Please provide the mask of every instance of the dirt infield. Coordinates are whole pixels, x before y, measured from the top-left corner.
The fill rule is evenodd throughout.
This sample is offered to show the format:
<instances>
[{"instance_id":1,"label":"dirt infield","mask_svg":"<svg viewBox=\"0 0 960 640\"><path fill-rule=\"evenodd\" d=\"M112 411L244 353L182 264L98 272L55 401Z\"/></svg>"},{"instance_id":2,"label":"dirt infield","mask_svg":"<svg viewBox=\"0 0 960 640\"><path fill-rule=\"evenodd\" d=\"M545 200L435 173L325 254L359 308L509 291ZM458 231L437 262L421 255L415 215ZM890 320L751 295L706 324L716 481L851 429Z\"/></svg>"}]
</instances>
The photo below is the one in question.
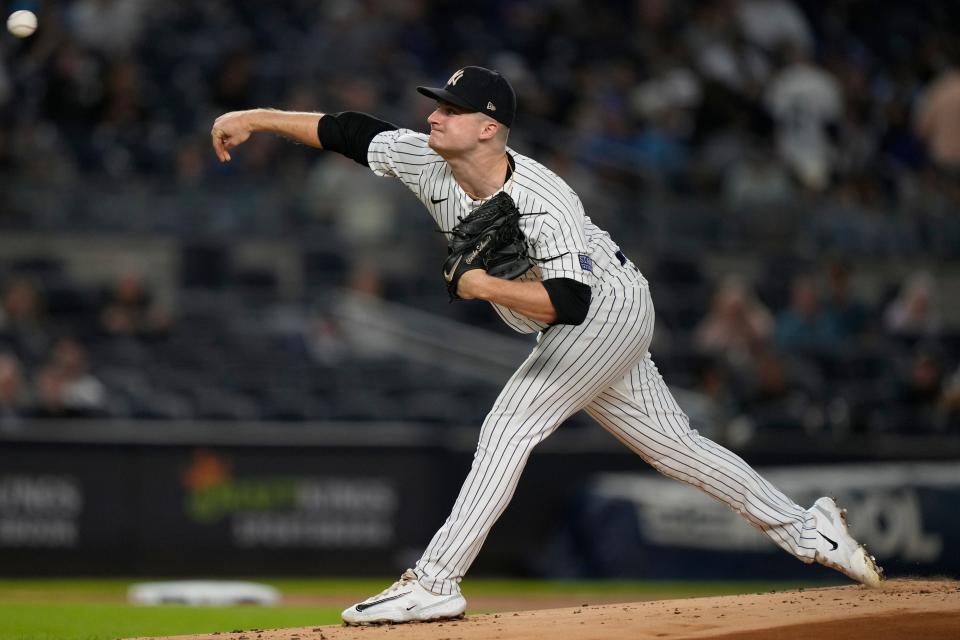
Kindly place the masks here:
<instances>
[{"instance_id":1,"label":"dirt infield","mask_svg":"<svg viewBox=\"0 0 960 640\"><path fill-rule=\"evenodd\" d=\"M464 620L435 623L370 627L330 626L275 630L256 630L200 636L178 636L179 640L477 640L483 639L524 640L555 638L570 640L714 639L773 640L880 638L887 640L956 640L960 635L960 583L954 581L892 580L879 590L856 586L787 591L745 595L582 606L570 608L466 616Z\"/></svg>"}]
</instances>

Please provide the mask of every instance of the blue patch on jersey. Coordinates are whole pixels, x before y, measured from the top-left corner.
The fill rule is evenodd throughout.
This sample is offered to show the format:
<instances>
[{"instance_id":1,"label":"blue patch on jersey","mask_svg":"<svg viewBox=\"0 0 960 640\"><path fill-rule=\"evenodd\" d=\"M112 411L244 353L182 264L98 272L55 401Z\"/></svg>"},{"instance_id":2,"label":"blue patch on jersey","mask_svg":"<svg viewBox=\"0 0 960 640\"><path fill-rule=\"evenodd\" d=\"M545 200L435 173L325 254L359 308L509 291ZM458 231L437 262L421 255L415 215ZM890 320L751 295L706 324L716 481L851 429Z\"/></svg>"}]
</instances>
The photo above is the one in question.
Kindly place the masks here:
<instances>
[{"instance_id":1,"label":"blue patch on jersey","mask_svg":"<svg viewBox=\"0 0 960 640\"><path fill-rule=\"evenodd\" d=\"M591 258L586 255L580 254L579 258L580 265L583 270L593 273L593 262Z\"/></svg>"}]
</instances>

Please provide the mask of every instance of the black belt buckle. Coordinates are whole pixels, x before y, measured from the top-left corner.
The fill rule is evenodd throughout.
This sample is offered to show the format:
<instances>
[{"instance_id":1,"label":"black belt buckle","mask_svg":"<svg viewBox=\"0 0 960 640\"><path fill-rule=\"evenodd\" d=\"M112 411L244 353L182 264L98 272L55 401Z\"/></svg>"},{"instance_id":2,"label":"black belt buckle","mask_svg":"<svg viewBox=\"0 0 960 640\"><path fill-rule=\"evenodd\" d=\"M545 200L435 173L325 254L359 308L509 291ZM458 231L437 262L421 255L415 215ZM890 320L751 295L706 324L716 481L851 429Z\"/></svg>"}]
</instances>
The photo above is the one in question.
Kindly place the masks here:
<instances>
[{"instance_id":1,"label":"black belt buckle","mask_svg":"<svg viewBox=\"0 0 960 640\"><path fill-rule=\"evenodd\" d=\"M623 252L619 250L615 252L615 256L617 257L621 264L621 266L625 266L627 261L626 256L622 253Z\"/></svg>"}]
</instances>

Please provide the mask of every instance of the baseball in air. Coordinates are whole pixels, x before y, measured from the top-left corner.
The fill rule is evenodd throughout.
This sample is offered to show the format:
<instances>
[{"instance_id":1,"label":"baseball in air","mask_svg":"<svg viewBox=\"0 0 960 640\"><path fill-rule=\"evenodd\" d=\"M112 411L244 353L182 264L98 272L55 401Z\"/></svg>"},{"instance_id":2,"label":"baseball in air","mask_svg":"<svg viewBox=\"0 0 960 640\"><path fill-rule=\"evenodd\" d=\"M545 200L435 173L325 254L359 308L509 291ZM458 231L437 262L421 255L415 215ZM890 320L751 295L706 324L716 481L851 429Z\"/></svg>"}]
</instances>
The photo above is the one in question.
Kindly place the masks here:
<instances>
[{"instance_id":1,"label":"baseball in air","mask_svg":"<svg viewBox=\"0 0 960 640\"><path fill-rule=\"evenodd\" d=\"M26 10L19 10L14 12L8 17L7 24L7 28L10 33L19 38L24 38L33 34L37 27L37 17L32 11Z\"/></svg>"}]
</instances>

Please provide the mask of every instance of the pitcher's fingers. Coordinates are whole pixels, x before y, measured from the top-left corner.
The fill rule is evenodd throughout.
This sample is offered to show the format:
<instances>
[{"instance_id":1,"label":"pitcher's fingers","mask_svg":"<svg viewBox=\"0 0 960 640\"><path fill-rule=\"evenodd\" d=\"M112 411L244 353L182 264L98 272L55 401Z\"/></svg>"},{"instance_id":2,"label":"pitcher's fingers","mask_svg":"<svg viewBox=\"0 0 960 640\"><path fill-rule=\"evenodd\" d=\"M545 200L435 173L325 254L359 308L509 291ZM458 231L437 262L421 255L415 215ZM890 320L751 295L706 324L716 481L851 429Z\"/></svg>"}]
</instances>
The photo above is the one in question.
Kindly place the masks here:
<instances>
[{"instance_id":1,"label":"pitcher's fingers","mask_svg":"<svg viewBox=\"0 0 960 640\"><path fill-rule=\"evenodd\" d=\"M211 133L213 147L218 158L221 162L230 161L230 156L225 147L224 142L224 135L222 131L214 128Z\"/></svg>"},{"instance_id":2,"label":"pitcher's fingers","mask_svg":"<svg viewBox=\"0 0 960 640\"><path fill-rule=\"evenodd\" d=\"M217 129L211 129L211 142L213 149L220 160L222 160L222 142L219 136L219 133Z\"/></svg>"}]
</instances>

